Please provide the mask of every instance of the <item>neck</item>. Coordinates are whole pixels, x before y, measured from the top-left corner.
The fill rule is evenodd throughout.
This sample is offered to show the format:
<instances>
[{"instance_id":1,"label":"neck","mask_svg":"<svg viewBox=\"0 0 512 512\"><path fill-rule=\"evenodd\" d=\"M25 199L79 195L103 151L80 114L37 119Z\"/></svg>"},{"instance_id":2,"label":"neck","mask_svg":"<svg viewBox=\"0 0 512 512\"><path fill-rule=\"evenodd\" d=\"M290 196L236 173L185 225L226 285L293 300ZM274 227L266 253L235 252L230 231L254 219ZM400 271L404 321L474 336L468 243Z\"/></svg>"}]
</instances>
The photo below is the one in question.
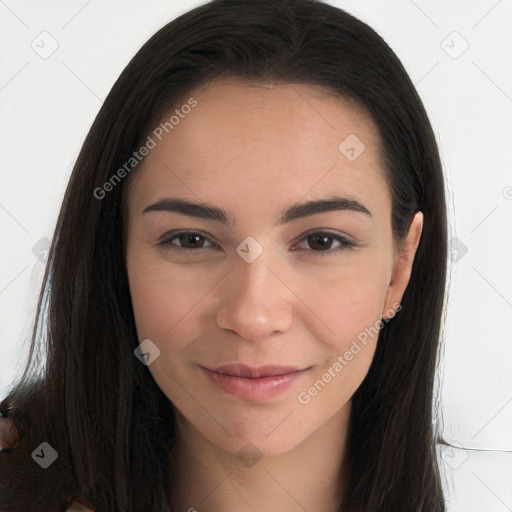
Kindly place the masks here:
<instances>
[{"instance_id":1,"label":"neck","mask_svg":"<svg viewBox=\"0 0 512 512\"><path fill-rule=\"evenodd\" d=\"M177 412L177 421L180 439L175 454L178 470L172 485L173 503L176 511L201 512L227 512L272 511L303 512L307 510L321 510L325 512L339 512L344 490L345 476L342 471L351 401L317 431L292 450L278 455L257 457L247 459L221 449L206 439Z\"/></svg>"}]
</instances>

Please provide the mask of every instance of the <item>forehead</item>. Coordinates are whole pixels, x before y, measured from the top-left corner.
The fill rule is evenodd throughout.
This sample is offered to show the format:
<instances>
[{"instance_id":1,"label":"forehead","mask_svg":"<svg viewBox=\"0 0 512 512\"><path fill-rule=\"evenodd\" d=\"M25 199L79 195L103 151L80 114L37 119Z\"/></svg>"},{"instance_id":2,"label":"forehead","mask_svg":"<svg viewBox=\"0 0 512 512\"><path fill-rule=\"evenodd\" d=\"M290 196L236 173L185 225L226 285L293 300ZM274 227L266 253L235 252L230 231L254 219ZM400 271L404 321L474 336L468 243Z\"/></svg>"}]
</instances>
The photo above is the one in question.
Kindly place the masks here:
<instances>
[{"instance_id":1,"label":"forehead","mask_svg":"<svg viewBox=\"0 0 512 512\"><path fill-rule=\"evenodd\" d=\"M178 122L161 140L155 139L156 145L146 157L134 176L132 186L136 197L131 200L139 211L149 200L159 200L169 194L208 199L209 203L226 204L227 198L233 208L249 207L247 200L258 202L260 206L273 199L268 196L270 191L278 195L279 190L296 201L308 193L308 199L330 195L335 191L365 198L380 194L384 201L389 201L380 155L381 143L377 127L365 109L355 102L319 87L302 84L251 83L232 78L224 78L195 89L173 108L178 109L192 97L198 104L186 114L182 113ZM355 160L350 160L342 150L345 139L356 144L356 151L364 149ZM161 118L162 123L169 119L171 112Z\"/></svg>"}]
</instances>

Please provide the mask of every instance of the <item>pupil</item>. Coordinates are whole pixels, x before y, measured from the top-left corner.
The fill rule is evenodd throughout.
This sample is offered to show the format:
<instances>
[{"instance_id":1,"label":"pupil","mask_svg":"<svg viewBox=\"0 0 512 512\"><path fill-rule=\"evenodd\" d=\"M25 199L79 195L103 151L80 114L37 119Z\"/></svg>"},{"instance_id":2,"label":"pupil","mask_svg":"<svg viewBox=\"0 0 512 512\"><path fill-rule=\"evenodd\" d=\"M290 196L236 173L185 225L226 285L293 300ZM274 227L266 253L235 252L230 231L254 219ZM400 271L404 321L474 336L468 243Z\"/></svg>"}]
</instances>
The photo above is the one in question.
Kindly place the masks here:
<instances>
[{"instance_id":1,"label":"pupil","mask_svg":"<svg viewBox=\"0 0 512 512\"><path fill-rule=\"evenodd\" d=\"M188 234L189 235L184 235L183 234L182 239L184 239L186 243L191 243L192 245L197 244L198 240L199 241L199 243L202 238L200 235ZM182 242L182 241L183 240L179 241Z\"/></svg>"},{"instance_id":2,"label":"pupil","mask_svg":"<svg viewBox=\"0 0 512 512\"><path fill-rule=\"evenodd\" d=\"M315 241L320 241L318 245L318 247L322 248L323 249L328 249L332 245L332 237L329 235L312 235L309 239L314 241L312 245L315 245ZM326 239L330 239L331 243L325 242Z\"/></svg>"}]
</instances>

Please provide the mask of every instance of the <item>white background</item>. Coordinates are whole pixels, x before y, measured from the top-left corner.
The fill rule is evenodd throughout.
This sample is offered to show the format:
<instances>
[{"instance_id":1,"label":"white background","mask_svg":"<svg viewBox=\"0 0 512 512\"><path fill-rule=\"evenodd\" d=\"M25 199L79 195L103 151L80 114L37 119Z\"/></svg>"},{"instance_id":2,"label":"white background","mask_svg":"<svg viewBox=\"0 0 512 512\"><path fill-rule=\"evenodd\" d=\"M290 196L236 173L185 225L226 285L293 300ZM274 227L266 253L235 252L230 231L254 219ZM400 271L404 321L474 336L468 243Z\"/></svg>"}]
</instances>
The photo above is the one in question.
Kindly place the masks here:
<instances>
[{"instance_id":1,"label":"white background","mask_svg":"<svg viewBox=\"0 0 512 512\"><path fill-rule=\"evenodd\" d=\"M512 512L512 273L510 269L512 246L512 0L449 1L405 0L382 1L330 0L333 4L360 18L380 33L401 59L422 97L438 140L445 169L451 232L458 250L449 260L452 276L446 323L444 360L441 374L445 436L455 447L442 450L444 483L451 512ZM0 104L2 114L0 124L0 233L2 248L0 255L0 399L5 393L18 365L22 363L33 318L35 302L44 267L45 238L51 238L65 188L77 153L91 124L111 86L135 52L160 26L202 2L178 1L69 0L65 2L0 0Z\"/></svg>"}]
</instances>

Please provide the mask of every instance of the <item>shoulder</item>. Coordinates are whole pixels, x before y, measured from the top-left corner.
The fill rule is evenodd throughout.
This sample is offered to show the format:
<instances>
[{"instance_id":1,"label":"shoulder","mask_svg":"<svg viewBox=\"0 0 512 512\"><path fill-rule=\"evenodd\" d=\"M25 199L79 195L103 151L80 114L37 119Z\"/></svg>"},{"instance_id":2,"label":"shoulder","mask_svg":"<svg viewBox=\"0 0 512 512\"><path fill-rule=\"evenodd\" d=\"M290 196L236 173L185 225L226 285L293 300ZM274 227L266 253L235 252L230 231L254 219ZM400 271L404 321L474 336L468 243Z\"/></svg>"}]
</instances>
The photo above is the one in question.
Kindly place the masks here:
<instances>
[{"instance_id":1,"label":"shoulder","mask_svg":"<svg viewBox=\"0 0 512 512\"><path fill-rule=\"evenodd\" d=\"M75 478L65 440L48 434L47 430L37 420L41 403L36 393L31 393L30 397L23 400L23 405L15 403L12 392L0 402L0 502L2 512L24 512L36 510L56 512L67 511L85 512L95 510L72 491L79 486Z\"/></svg>"}]
</instances>

